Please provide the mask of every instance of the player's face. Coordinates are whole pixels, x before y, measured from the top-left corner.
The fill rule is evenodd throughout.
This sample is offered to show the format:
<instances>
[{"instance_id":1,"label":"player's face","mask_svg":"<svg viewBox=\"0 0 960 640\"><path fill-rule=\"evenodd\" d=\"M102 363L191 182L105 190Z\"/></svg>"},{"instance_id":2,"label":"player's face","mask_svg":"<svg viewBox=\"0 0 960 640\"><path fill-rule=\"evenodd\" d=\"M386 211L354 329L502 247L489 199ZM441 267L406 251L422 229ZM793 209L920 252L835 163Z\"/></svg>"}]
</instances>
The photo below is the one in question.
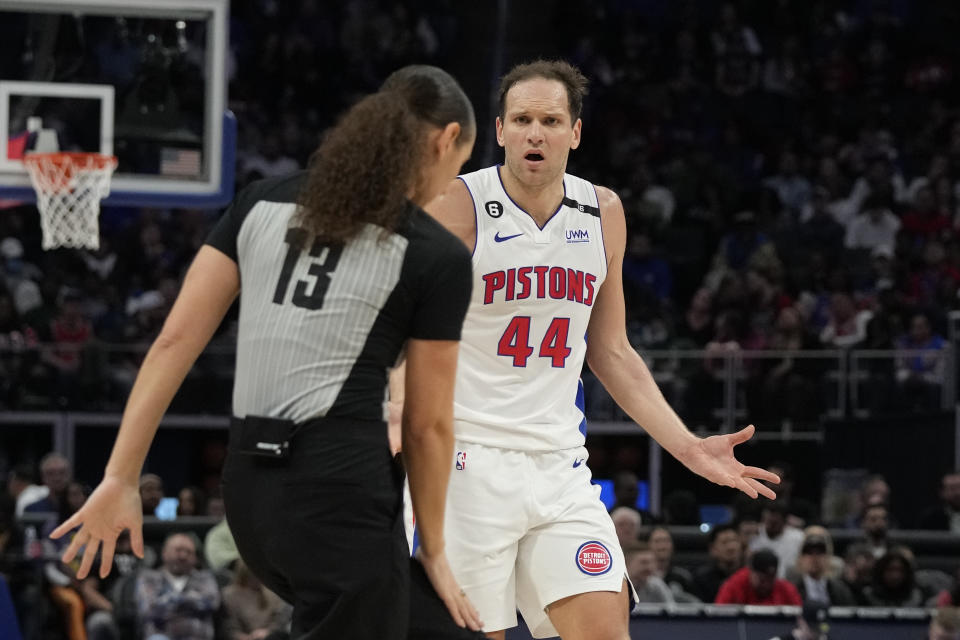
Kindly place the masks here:
<instances>
[{"instance_id":1,"label":"player's face","mask_svg":"<svg viewBox=\"0 0 960 640\"><path fill-rule=\"evenodd\" d=\"M498 117L496 123L498 143L505 149L505 166L522 185L533 187L543 187L562 179L570 150L578 147L580 141L581 121L572 122L566 88L560 81L541 78L532 78L515 84L507 91L503 118Z\"/></svg>"}]
</instances>

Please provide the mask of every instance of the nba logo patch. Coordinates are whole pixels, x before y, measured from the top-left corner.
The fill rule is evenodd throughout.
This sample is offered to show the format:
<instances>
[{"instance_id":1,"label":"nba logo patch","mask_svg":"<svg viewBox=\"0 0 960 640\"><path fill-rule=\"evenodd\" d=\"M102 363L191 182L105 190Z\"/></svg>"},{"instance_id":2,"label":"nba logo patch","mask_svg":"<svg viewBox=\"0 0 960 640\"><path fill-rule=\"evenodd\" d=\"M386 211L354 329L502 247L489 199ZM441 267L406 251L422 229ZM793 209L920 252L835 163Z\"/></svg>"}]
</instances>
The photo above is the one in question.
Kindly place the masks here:
<instances>
[{"instance_id":1,"label":"nba logo patch","mask_svg":"<svg viewBox=\"0 0 960 640\"><path fill-rule=\"evenodd\" d=\"M456 454L456 470L464 470L465 468L466 452L462 451L458 451Z\"/></svg>"},{"instance_id":2,"label":"nba logo patch","mask_svg":"<svg viewBox=\"0 0 960 640\"><path fill-rule=\"evenodd\" d=\"M612 557L606 546L597 541L590 541L581 545L578 549L576 555L577 564L580 571L588 575L601 575L606 573L612 568Z\"/></svg>"}]
</instances>

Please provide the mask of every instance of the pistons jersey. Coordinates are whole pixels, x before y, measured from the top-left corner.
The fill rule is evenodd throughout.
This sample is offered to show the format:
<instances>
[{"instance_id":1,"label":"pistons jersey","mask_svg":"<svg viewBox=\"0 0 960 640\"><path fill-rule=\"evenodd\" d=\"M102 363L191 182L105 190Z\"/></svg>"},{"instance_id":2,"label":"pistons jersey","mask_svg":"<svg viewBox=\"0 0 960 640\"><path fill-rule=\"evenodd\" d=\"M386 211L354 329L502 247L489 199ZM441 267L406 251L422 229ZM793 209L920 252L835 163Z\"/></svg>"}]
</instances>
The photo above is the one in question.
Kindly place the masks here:
<instances>
[{"instance_id":1,"label":"pistons jersey","mask_svg":"<svg viewBox=\"0 0 960 640\"><path fill-rule=\"evenodd\" d=\"M597 193L592 183L574 176L564 174L564 197L559 207L542 227L507 195L497 166L461 176L472 197L476 215L476 242L473 257L474 282L472 298L463 328L456 385L454 415L457 440L489 446L530 451L548 451L578 447L584 444L585 424L579 379L586 352L586 333L591 313L607 270Z\"/></svg>"}]
</instances>

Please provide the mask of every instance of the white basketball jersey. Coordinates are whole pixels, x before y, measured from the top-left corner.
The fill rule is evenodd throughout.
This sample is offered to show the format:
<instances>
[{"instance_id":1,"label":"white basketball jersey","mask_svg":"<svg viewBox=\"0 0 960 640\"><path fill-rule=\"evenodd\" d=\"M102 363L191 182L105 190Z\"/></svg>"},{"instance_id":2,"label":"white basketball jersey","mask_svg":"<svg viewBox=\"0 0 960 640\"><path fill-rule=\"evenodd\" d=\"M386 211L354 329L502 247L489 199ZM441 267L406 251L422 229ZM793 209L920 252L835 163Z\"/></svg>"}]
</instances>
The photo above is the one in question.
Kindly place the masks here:
<instances>
[{"instance_id":1,"label":"white basketball jersey","mask_svg":"<svg viewBox=\"0 0 960 640\"><path fill-rule=\"evenodd\" d=\"M536 451L567 449L583 445L585 425L579 381L586 350L585 337L593 305L606 273L606 261L596 189L591 183L568 174L564 176L565 197L554 215L540 228L533 218L510 199L496 166L461 176L473 198L476 215L476 246L473 257L474 275L473 295L462 332L455 397L455 427L457 440L503 448Z\"/></svg>"}]
</instances>

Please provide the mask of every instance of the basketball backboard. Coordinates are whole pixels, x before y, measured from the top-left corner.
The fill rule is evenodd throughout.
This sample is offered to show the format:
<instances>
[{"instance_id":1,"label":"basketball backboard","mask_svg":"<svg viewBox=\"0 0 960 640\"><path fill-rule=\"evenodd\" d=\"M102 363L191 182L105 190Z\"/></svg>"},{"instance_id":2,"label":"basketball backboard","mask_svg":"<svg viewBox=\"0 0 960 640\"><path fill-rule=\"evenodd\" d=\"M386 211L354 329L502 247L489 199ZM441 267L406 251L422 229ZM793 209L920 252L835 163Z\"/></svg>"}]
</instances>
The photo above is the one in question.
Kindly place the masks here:
<instances>
[{"instance_id":1,"label":"basketball backboard","mask_svg":"<svg viewBox=\"0 0 960 640\"><path fill-rule=\"evenodd\" d=\"M85 151L117 156L119 162L105 205L219 207L232 198L236 137L236 122L226 109L228 0L0 0L0 199L34 200L34 194L21 159L25 152L52 150L41 146L53 144L61 151Z\"/></svg>"}]
</instances>

